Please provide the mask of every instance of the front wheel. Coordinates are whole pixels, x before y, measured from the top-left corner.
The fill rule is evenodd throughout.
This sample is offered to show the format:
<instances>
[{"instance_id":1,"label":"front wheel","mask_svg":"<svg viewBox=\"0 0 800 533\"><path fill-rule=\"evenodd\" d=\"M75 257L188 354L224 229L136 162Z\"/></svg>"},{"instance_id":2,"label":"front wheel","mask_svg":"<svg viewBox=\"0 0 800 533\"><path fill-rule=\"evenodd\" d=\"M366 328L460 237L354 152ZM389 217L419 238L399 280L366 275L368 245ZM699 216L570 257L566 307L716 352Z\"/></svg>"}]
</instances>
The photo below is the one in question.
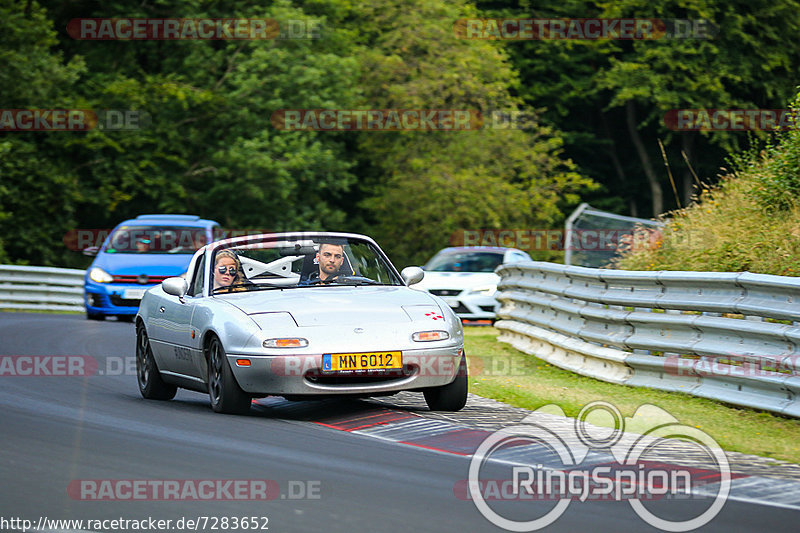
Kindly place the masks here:
<instances>
[{"instance_id":1,"label":"front wheel","mask_svg":"<svg viewBox=\"0 0 800 533\"><path fill-rule=\"evenodd\" d=\"M424 395L427 405L431 411L459 411L465 406L467 398L468 382L468 378L467 365L465 355L462 355L458 373L454 381L449 384L424 390Z\"/></svg>"},{"instance_id":2,"label":"front wheel","mask_svg":"<svg viewBox=\"0 0 800 533\"><path fill-rule=\"evenodd\" d=\"M217 337L213 337L207 349L208 371L208 390L212 408L215 412L231 414L246 414L250 411L251 399L239 386L234 377L221 342Z\"/></svg>"},{"instance_id":3,"label":"front wheel","mask_svg":"<svg viewBox=\"0 0 800 533\"><path fill-rule=\"evenodd\" d=\"M156 364L145 328L143 324L139 324L137 328L136 361L137 380L140 392L144 398L148 399L163 400L170 400L176 395L177 387L173 385L166 384L162 379Z\"/></svg>"}]
</instances>

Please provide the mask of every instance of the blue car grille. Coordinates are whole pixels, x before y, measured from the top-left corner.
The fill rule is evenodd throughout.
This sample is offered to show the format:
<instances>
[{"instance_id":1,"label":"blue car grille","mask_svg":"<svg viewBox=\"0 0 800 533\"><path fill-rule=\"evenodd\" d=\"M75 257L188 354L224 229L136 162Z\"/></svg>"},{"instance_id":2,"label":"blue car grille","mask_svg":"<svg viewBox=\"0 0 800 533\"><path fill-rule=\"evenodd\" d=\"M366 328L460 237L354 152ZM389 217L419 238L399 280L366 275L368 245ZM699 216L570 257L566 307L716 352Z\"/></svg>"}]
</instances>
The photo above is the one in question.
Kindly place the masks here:
<instances>
[{"instance_id":1,"label":"blue car grille","mask_svg":"<svg viewBox=\"0 0 800 533\"><path fill-rule=\"evenodd\" d=\"M109 296L112 305L120 307L138 307L141 300L137 299L125 299L118 295L114 294Z\"/></svg>"}]
</instances>

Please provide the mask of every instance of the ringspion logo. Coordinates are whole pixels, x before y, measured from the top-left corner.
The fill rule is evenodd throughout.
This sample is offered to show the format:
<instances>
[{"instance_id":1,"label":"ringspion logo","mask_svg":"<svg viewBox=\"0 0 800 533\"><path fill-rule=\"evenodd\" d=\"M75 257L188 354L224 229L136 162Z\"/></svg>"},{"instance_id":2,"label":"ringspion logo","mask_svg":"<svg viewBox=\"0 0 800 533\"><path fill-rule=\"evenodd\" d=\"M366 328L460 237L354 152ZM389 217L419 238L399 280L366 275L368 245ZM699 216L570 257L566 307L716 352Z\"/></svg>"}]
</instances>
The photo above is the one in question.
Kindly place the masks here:
<instances>
[{"instance_id":1,"label":"ringspion logo","mask_svg":"<svg viewBox=\"0 0 800 533\"><path fill-rule=\"evenodd\" d=\"M708 523L720 512L728 497L732 477L726 455L713 438L697 428L681 424L667 412L653 405L641 405L631 418L624 418L616 407L606 402L598 401L585 405L571 428L543 423L540 413L534 412L518 424L492 433L481 443L471 459L467 483L458 482L453 486L456 497L472 500L483 516L493 524L509 531L536 531L551 525L564 513L572 501L626 501L640 518L653 527L672 532L690 531ZM520 465L516 459L508 477L500 480L483 475L483 468L494 456L501 465L504 451L526 445L545 447L552 453L547 465ZM708 457L715 469L693 469L646 459L666 439L677 439ZM711 496L711 502L659 517L656 509L650 509L641 502L669 497L684 499L696 492ZM486 502L494 500L520 501L525 500L556 501L555 505L548 507L531 507L528 521L502 515L503 508L493 508ZM536 410L550 415L565 416L560 407L551 405ZM610 455L611 460L600 463L591 462L590 452ZM629 426L644 434L623 438L625 428ZM604 426L603 422L611 422L611 430Z\"/></svg>"}]
</instances>

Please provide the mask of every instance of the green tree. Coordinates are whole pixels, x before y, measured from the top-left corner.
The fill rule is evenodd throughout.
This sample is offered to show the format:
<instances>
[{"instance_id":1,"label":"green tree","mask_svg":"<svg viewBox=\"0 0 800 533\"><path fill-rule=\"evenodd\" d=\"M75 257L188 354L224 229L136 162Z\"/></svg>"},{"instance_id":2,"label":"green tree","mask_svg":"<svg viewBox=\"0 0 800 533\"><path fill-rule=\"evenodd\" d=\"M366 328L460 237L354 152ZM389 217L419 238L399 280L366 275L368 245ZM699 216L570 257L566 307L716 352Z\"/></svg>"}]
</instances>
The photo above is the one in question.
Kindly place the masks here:
<instances>
[{"instance_id":1,"label":"green tree","mask_svg":"<svg viewBox=\"0 0 800 533\"><path fill-rule=\"evenodd\" d=\"M591 181L578 175L569 161L560 157L561 141L557 133L530 120L526 129L482 129L478 131L443 132L361 133L358 138L358 150L367 181L362 205L364 224L401 263L419 263L450 241L451 234L462 229L535 228L552 227L563 219L563 208L577 202L577 192L591 185ZM469 3L419 0L410 3L385 0L353 5L336 13L352 27L363 28L357 40L366 47L361 82L366 103L372 108L479 110L485 117L498 110L519 111L520 100L513 95L519 79L502 47L493 42L459 39L453 27L457 19L477 16L476 10Z\"/></svg>"},{"instance_id":2,"label":"green tree","mask_svg":"<svg viewBox=\"0 0 800 533\"><path fill-rule=\"evenodd\" d=\"M75 180L64 161L58 157L69 134L56 133L0 132L0 236L0 262L28 260L47 263L56 262L64 250L60 246L65 229L74 225L75 211L72 202L80 194ZM0 5L0 86L4 109L31 108L60 108L71 101L71 90L78 77L85 69L80 56L65 62L61 52L56 49L56 32L44 9L35 2Z\"/></svg>"},{"instance_id":3,"label":"green tree","mask_svg":"<svg viewBox=\"0 0 800 533\"><path fill-rule=\"evenodd\" d=\"M712 23L719 30L712 39L603 40L593 41L541 40L504 43L521 75L520 94L527 105L548 108L542 118L565 133L565 153L575 158L582 169L601 180L608 192L624 197L631 213L657 214L677 205L669 186L657 140L662 138L675 173L682 182L677 184L680 201L685 205L692 191L693 178L680 152L684 151L698 173L713 180L727 152L745 146L748 138L739 132L671 132L664 123L664 113L674 108L781 108L792 95L797 81L794 67L800 59L800 43L793 37L800 22L800 4L795 0L745 2L741 0L671 0L655 4L644 0L602 1L583 0L520 2L513 6L479 3L489 15L528 17L703 19ZM644 207L639 199L648 198L650 207Z\"/></svg>"}]
</instances>

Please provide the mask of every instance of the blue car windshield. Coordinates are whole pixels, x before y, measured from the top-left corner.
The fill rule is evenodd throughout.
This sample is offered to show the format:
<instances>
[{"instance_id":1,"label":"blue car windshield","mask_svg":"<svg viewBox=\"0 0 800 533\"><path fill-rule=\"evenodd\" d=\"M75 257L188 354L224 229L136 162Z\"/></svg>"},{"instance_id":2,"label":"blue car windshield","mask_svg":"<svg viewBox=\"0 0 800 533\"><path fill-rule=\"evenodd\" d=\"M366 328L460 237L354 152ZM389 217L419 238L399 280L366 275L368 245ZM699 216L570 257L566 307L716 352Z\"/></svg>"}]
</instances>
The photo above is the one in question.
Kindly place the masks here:
<instances>
[{"instance_id":1,"label":"blue car windshield","mask_svg":"<svg viewBox=\"0 0 800 533\"><path fill-rule=\"evenodd\" d=\"M434 256L426 266L426 271L443 272L493 272L503 261L503 253L468 251L458 251L445 253Z\"/></svg>"},{"instance_id":2,"label":"blue car windshield","mask_svg":"<svg viewBox=\"0 0 800 533\"><path fill-rule=\"evenodd\" d=\"M192 254L206 244L206 232L205 228L173 226L121 226L112 234L104 251L108 253L137 254Z\"/></svg>"}]
</instances>

